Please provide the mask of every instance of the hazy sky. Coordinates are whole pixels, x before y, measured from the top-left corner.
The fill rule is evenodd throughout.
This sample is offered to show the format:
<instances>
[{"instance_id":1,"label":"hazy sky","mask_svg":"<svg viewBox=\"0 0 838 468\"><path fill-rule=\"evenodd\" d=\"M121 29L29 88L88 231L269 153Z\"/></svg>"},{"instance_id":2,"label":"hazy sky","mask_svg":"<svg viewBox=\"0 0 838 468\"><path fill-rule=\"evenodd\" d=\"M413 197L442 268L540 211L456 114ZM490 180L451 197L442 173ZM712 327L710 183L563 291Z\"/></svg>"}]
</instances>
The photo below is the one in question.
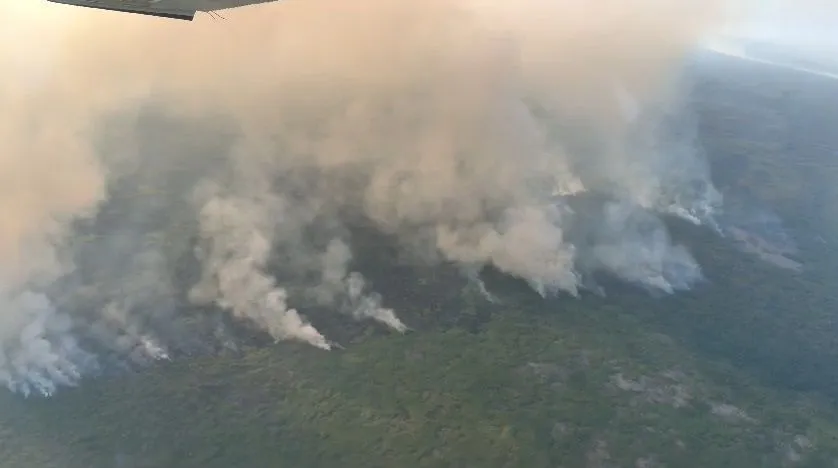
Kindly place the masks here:
<instances>
[{"instance_id":1,"label":"hazy sky","mask_svg":"<svg viewBox=\"0 0 838 468\"><path fill-rule=\"evenodd\" d=\"M747 0L749 4L744 20L731 32L738 36L744 36L809 47L826 48L838 50L838 2L834 0Z\"/></svg>"}]
</instances>

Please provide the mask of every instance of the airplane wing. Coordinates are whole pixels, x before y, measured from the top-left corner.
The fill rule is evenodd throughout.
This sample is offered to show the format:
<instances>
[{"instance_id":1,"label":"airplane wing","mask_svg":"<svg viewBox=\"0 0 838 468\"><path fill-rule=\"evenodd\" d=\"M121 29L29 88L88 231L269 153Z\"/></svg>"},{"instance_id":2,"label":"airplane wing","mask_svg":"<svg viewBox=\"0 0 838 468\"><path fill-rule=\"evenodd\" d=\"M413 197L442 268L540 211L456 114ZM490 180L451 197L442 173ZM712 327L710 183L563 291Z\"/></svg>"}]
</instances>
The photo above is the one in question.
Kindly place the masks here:
<instances>
[{"instance_id":1,"label":"airplane wing","mask_svg":"<svg viewBox=\"0 0 838 468\"><path fill-rule=\"evenodd\" d=\"M120 12L141 14L159 17L191 21L198 11L213 11L239 7L254 4L271 2L277 0L46 0L55 3Z\"/></svg>"}]
</instances>

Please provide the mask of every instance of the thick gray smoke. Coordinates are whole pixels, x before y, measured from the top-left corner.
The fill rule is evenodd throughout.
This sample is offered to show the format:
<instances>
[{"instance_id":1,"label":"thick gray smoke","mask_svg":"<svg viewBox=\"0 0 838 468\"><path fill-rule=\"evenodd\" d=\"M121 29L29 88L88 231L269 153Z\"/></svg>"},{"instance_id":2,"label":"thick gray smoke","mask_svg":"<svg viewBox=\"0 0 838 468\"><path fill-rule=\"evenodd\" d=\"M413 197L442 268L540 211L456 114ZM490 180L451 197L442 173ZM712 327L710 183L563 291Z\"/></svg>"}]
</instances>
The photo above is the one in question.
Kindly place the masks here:
<instances>
[{"instance_id":1,"label":"thick gray smoke","mask_svg":"<svg viewBox=\"0 0 838 468\"><path fill-rule=\"evenodd\" d=\"M679 61L719 19L708 1L456 0L300 0L230 11L223 22L204 17L190 24L26 2L4 3L2 15L16 39L0 46L4 74L0 91L0 209L0 382L15 391L49 393L88 374L215 347L236 347L234 327L252 327L278 340L299 340L327 350L334 344L288 303L308 304L361 320L375 320L400 333L408 328L353 265L351 230L341 221L351 214L399 240L403 249L426 262L458 261L469 275L487 265L526 280L542 294L578 293L592 273L606 272L633 283L668 292L686 288L701 276L699 267L684 247L673 244L659 216L671 213L700 223L709 220L719 200L677 108ZM159 139L167 131L190 137ZM143 132L156 126L154 141Z\"/></svg>"}]
</instances>

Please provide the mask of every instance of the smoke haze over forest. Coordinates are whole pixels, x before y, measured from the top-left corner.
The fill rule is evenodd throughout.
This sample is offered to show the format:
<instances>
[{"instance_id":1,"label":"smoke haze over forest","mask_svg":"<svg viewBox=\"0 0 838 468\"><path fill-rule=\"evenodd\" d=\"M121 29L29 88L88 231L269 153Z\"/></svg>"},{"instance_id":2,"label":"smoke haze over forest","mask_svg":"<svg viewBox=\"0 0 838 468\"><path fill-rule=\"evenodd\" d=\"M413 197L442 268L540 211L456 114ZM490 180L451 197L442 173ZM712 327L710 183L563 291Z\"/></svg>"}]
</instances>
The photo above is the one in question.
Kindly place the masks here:
<instances>
[{"instance_id":1,"label":"smoke haze over forest","mask_svg":"<svg viewBox=\"0 0 838 468\"><path fill-rule=\"evenodd\" d=\"M541 294L577 294L599 272L666 294L688 288L701 278L701 268L686 247L673 243L660 217L671 215L710 225L722 199L711 183L689 113L684 111L679 70L689 52L723 25L726 11L710 2L638 0L593 3L580 1L398 0L305 0L229 11L224 22L205 17L188 24L38 4L4 3L0 62L3 67L0 209L0 381L14 391L47 393L113 366L141 364L217 343L236 343L232 322L253 325L277 340L300 340L327 350L335 345L305 318L305 305L326 307L350 319L375 320L400 333L409 327L386 305L387 295L354 269L353 222L362 222L397 240L407 256L421 263L452 262L470 276L487 265L525 280ZM189 285L181 285L183 262L196 266Z\"/></svg>"}]
</instances>

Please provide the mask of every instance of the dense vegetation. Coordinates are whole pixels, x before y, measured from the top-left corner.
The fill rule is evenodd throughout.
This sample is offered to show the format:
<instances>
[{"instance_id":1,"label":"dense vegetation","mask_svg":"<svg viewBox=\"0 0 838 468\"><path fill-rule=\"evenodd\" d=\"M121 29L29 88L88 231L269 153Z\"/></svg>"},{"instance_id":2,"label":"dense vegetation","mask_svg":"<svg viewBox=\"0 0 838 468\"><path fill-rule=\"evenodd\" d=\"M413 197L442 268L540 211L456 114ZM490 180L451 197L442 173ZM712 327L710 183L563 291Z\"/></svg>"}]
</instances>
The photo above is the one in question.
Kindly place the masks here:
<instances>
[{"instance_id":1,"label":"dense vegetation","mask_svg":"<svg viewBox=\"0 0 838 468\"><path fill-rule=\"evenodd\" d=\"M629 287L614 285L606 297L561 298L545 301L519 282L488 273L487 284L498 300L492 304L451 269L402 267L382 239L371 239L376 255L360 255L374 264L363 268L415 332L396 337L369 323L331 329L326 322L317 327L350 347L331 353L290 343L241 349L235 354L177 360L133 375L90 380L51 399L25 400L0 392L0 468L179 467L545 467L838 467L838 350L833 279L838 268L838 255L830 239L838 238L838 186L833 183L838 136L829 123L838 121L838 86L829 81L705 57L696 79L695 106L700 122L700 140L711 159L716 180L731 203L778 212L800 247L801 273L779 268L741 251L712 232L672 220L671 229L702 261L708 281L689 293L659 299Z\"/></svg>"}]
</instances>

